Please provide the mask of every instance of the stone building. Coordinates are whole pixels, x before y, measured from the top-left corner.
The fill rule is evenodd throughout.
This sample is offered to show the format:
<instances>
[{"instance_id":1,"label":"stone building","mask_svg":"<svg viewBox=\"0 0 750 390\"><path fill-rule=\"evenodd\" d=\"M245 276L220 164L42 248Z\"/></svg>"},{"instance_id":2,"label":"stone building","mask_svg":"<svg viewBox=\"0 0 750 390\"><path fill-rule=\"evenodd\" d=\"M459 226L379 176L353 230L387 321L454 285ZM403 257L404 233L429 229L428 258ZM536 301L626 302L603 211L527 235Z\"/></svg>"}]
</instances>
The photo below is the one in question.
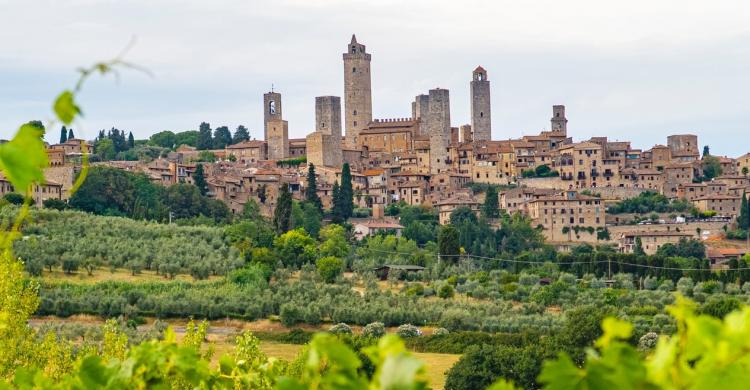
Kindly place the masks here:
<instances>
[{"instance_id":1,"label":"stone building","mask_svg":"<svg viewBox=\"0 0 750 390\"><path fill-rule=\"evenodd\" d=\"M688 134L681 134L677 135L670 135L667 139L667 143L671 153L671 160L676 161L690 162L691 161L697 161L700 156L698 140L696 135Z\"/></svg>"},{"instance_id":2,"label":"stone building","mask_svg":"<svg viewBox=\"0 0 750 390\"><path fill-rule=\"evenodd\" d=\"M315 164L317 166L329 166L338 167L343 164L342 142L341 131L342 133L341 118L341 104L340 97L334 96L322 96L316 98L316 131L306 137L306 149L308 162Z\"/></svg>"},{"instance_id":3,"label":"stone building","mask_svg":"<svg viewBox=\"0 0 750 390\"><path fill-rule=\"evenodd\" d=\"M448 161L448 148L450 145L450 134L451 130L450 121L450 111L449 90L437 88L429 91L429 111L427 119L427 130L429 135L430 145L430 172L433 174L444 172L449 168Z\"/></svg>"},{"instance_id":4,"label":"stone building","mask_svg":"<svg viewBox=\"0 0 750 390\"><path fill-rule=\"evenodd\" d=\"M677 244L682 239L689 239L693 236L688 233L673 231L643 231L641 232L627 232L622 234L619 239L618 248L621 253L634 253L636 247L637 239L640 238L641 242L641 246L646 255L654 255L660 247L668 243Z\"/></svg>"},{"instance_id":5,"label":"stone building","mask_svg":"<svg viewBox=\"0 0 750 390\"><path fill-rule=\"evenodd\" d=\"M565 105L553 105L553 115L551 119L551 132L559 132L563 134L567 134L567 120L565 112Z\"/></svg>"},{"instance_id":6,"label":"stone building","mask_svg":"<svg viewBox=\"0 0 750 390\"><path fill-rule=\"evenodd\" d=\"M267 159L267 146L266 142L257 140L248 140L250 141L245 141L232 145L226 146L226 153L227 157L232 156L240 163L245 164L255 163Z\"/></svg>"},{"instance_id":7,"label":"stone building","mask_svg":"<svg viewBox=\"0 0 750 390\"><path fill-rule=\"evenodd\" d=\"M396 118L394 119L376 119L370 123L367 129L360 132L360 137L363 146L367 147L369 152L405 153L413 150L413 139L418 131L421 121L407 118Z\"/></svg>"},{"instance_id":8,"label":"stone building","mask_svg":"<svg viewBox=\"0 0 750 390\"><path fill-rule=\"evenodd\" d=\"M750 153L746 153L736 159L737 168L737 172L742 175L749 176L750 174Z\"/></svg>"},{"instance_id":9,"label":"stone building","mask_svg":"<svg viewBox=\"0 0 750 390\"><path fill-rule=\"evenodd\" d=\"M282 113L281 94L277 92L271 91L264 94L264 122L263 126L264 132L264 140L268 140L268 133L267 131L269 122L273 120L282 120Z\"/></svg>"},{"instance_id":10,"label":"stone building","mask_svg":"<svg viewBox=\"0 0 750 390\"><path fill-rule=\"evenodd\" d=\"M559 149L560 157L558 164L558 168L561 180L571 181L573 188L596 187L602 171L600 170L603 165L603 149L599 144L591 142L582 142L563 146Z\"/></svg>"},{"instance_id":11,"label":"stone building","mask_svg":"<svg viewBox=\"0 0 750 390\"><path fill-rule=\"evenodd\" d=\"M371 63L371 55L367 53L365 45L359 44L353 34L347 52L343 54L344 69L345 115L346 143L348 148L356 148L362 145L358 135L362 130L366 129L372 118L371 77L370 73Z\"/></svg>"},{"instance_id":12,"label":"stone building","mask_svg":"<svg viewBox=\"0 0 750 390\"><path fill-rule=\"evenodd\" d=\"M699 210L703 212L710 211L716 212L718 216L722 216L735 217L739 215L742 202L742 198L739 196L716 194L708 195L697 198L692 201L693 205Z\"/></svg>"},{"instance_id":13,"label":"stone building","mask_svg":"<svg viewBox=\"0 0 750 390\"><path fill-rule=\"evenodd\" d=\"M568 191L561 195L556 195L535 197L527 202L526 208L533 226L542 226L545 237L552 242L566 241L572 241L597 242L596 230L605 227L605 208L603 202L600 198L578 194L574 191Z\"/></svg>"},{"instance_id":14,"label":"stone building","mask_svg":"<svg viewBox=\"0 0 750 390\"><path fill-rule=\"evenodd\" d=\"M275 160L286 159L289 155L289 147L288 122L282 119L281 104L281 95L276 92L269 92L264 95L264 106L265 138L267 145L267 149L268 159Z\"/></svg>"},{"instance_id":15,"label":"stone building","mask_svg":"<svg viewBox=\"0 0 750 390\"><path fill-rule=\"evenodd\" d=\"M490 83L488 79L486 70L479 66L472 72L472 80L470 84L471 104L471 128L473 132L473 140L482 141L486 141L491 140L491 116L490 93Z\"/></svg>"},{"instance_id":16,"label":"stone building","mask_svg":"<svg viewBox=\"0 0 750 390\"><path fill-rule=\"evenodd\" d=\"M427 116L429 112L429 95L423 94L415 96L415 100L412 104L412 119L416 121L417 120L419 121L419 125L416 132L415 131L415 136L422 136L427 135L427 130L426 126L427 120Z\"/></svg>"}]
</instances>

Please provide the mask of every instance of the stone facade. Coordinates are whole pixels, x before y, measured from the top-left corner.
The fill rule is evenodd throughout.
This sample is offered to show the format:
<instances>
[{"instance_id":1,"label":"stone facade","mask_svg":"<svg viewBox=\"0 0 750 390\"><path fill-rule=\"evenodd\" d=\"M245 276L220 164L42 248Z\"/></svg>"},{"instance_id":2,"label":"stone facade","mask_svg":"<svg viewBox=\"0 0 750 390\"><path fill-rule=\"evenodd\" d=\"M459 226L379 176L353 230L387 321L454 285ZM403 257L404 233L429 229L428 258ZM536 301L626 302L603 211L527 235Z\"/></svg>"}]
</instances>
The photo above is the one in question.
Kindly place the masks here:
<instances>
[{"instance_id":1,"label":"stone facade","mask_svg":"<svg viewBox=\"0 0 750 390\"><path fill-rule=\"evenodd\" d=\"M405 118L395 118L393 119L377 119L369 124L368 129L361 132L360 136L363 146L367 147L370 152L405 153L413 150L413 140L421 122L422 121Z\"/></svg>"},{"instance_id":2,"label":"stone facade","mask_svg":"<svg viewBox=\"0 0 750 390\"><path fill-rule=\"evenodd\" d=\"M426 122L427 116L429 112L429 95L424 94L416 95L414 102L412 102L412 119L416 120L420 120L420 124L416 133L415 136L427 135Z\"/></svg>"},{"instance_id":3,"label":"stone facade","mask_svg":"<svg viewBox=\"0 0 750 390\"><path fill-rule=\"evenodd\" d=\"M490 92L490 83L488 79L486 70L479 66L472 72L472 80L470 84L471 104L471 128L473 132L473 139L479 141L486 141L491 140L491 115Z\"/></svg>"},{"instance_id":4,"label":"stone facade","mask_svg":"<svg viewBox=\"0 0 750 390\"><path fill-rule=\"evenodd\" d=\"M697 161L700 155L698 148L698 141L696 135L688 134L681 134L679 135L670 135L667 139L667 143L671 153L671 159L678 161Z\"/></svg>"},{"instance_id":5,"label":"stone facade","mask_svg":"<svg viewBox=\"0 0 750 390\"><path fill-rule=\"evenodd\" d=\"M264 140L269 140L267 131L269 122L273 120L282 120L282 111L281 94L277 92L269 92L264 94Z\"/></svg>"},{"instance_id":6,"label":"stone facade","mask_svg":"<svg viewBox=\"0 0 750 390\"><path fill-rule=\"evenodd\" d=\"M567 134L567 124L568 120L566 118L565 109L565 105L553 105L553 115L551 119L551 130L554 132L559 132Z\"/></svg>"},{"instance_id":7,"label":"stone facade","mask_svg":"<svg viewBox=\"0 0 750 390\"><path fill-rule=\"evenodd\" d=\"M343 163L343 157L341 135L341 102L340 97L334 96L322 96L316 98L316 131L307 136L306 147L307 157L309 162L318 166L325 166L340 167Z\"/></svg>"},{"instance_id":8,"label":"stone facade","mask_svg":"<svg viewBox=\"0 0 750 390\"><path fill-rule=\"evenodd\" d=\"M366 129L372 118L371 76L370 71L371 55L367 53L365 45L357 43L356 38L353 34L347 52L343 54L344 68L345 114L346 143L348 147L355 148L362 144L359 139L359 132Z\"/></svg>"},{"instance_id":9,"label":"stone facade","mask_svg":"<svg viewBox=\"0 0 750 390\"><path fill-rule=\"evenodd\" d=\"M289 153L288 121L276 119L268 121L266 130L268 150L268 159L273 160L288 159Z\"/></svg>"},{"instance_id":10,"label":"stone facade","mask_svg":"<svg viewBox=\"0 0 750 390\"><path fill-rule=\"evenodd\" d=\"M427 130L429 135L430 145L430 172L434 174L445 172L449 166L447 161L448 157L448 148L450 144L450 111L449 90L437 88L429 91L429 111L427 119Z\"/></svg>"}]
</instances>

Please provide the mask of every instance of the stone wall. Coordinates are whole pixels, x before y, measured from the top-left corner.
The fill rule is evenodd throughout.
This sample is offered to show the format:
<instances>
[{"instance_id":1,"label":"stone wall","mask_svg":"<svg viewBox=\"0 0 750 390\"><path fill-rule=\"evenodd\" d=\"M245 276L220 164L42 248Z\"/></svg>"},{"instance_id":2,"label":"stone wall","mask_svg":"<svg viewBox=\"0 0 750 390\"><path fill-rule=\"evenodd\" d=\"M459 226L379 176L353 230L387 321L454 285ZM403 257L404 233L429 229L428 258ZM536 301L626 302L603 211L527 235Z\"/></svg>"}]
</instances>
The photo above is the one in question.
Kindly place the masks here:
<instances>
[{"instance_id":1,"label":"stone wall","mask_svg":"<svg viewBox=\"0 0 750 390\"><path fill-rule=\"evenodd\" d=\"M288 126L288 122L284 120L272 120L268 122L267 129L268 158L271 160L276 160L288 158L289 149Z\"/></svg>"},{"instance_id":2,"label":"stone wall","mask_svg":"<svg viewBox=\"0 0 750 390\"><path fill-rule=\"evenodd\" d=\"M449 90L437 88L429 91L429 112L427 120L427 128L430 140L430 170L432 174L444 172L448 169L448 165L445 160L448 159L447 149L450 144L450 136L451 132L450 119L450 113Z\"/></svg>"}]
</instances>

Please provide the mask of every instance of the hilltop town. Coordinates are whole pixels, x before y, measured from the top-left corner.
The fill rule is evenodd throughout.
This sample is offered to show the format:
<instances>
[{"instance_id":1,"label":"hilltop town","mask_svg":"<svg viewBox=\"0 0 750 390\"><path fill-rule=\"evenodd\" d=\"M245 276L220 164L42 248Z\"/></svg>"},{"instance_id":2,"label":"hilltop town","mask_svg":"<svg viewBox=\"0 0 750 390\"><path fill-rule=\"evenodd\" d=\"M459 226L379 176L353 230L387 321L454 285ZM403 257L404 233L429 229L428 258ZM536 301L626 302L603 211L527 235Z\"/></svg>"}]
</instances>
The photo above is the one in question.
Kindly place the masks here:
<instances>
[{"instance_id":1,"label":"hilltop town","mask_svg":"<svg viewBox=\"0 0 750 390\"><path fill-rule=\"evenodd\" d=\"M385 229L398 231L403 226L384 212L390 204L402 203L436 209L441 225L449 222L451 213L459 207L468 207L478 215L490 186L499 190L498 205L509 213L519 212L531 218L532 225L541 229L547 241L565 251L577 243L614 243L622 253L632 253L638 240L647 254L654 254L661 245L690 237L719 242L739 214L744 194L750 191L750 153L734 158L712 155L702 147L695 134L666 134L665 144L645 149L633 148L630 142L610 141L605 134L586 140L573 140L564 104L552 106L549 130L515 139L492 140L491 81L488 71L478 65L470 74L470 123L458 125L450 113L450 91L438 87L414 96L410 118L376 118L372 111L371 54L353 35L343 54L344 96L320 96L315 98L315 131L300 139L290 138L280 91L271 91L263 95L263 140L239 139L220 148L174 145L170 151L151 158L128 161L103 158L92 164L145 173L152 182L167 186L177 183L192 183L198 164L204 171L210 197L224 202L233 213L240 213L251 199L259 204L262 215L272 215L282 185L286 184L295 199L303 200L309 166L314 166L317 177L317 192L326 210L332 206L333 186L340 181L344 163L351 167L355 205L361 215L352 221L362 235ZM95 153L94 144L73 137L48 147L50 162L46 183L34 189L34 199L39 206L47 199L66 199L83 156ZM687 202L685 208L666 211L608 212L609 207L625 200L642 197L653 193L662 195L671 201ZM749 250L719 244L709 248L709 257L718 268L730 257L739 257ZM0 185L3 194L14 191L5 178Z\"/></svg>"}]
</instances>

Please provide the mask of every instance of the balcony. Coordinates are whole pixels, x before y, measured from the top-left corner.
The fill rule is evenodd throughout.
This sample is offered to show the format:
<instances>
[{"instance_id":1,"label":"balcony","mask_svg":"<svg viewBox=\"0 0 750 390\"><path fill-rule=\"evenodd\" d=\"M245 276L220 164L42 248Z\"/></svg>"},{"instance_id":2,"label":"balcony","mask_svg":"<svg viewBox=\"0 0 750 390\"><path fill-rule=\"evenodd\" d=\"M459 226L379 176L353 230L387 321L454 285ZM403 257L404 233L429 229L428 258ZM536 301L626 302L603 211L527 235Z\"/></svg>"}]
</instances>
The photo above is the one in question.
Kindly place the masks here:
<instances>
[{"instance_id":1,"label":"balcony","mask_svg":"<svg viewBox=\"0 0 750 390\"><path fill-rule=\"evenodd\" d=\"M583 180L587 178L586 177L585 173L581 172L579 172L577 176L578 181L579 180Z\"/></svg>"}]
</instances>

